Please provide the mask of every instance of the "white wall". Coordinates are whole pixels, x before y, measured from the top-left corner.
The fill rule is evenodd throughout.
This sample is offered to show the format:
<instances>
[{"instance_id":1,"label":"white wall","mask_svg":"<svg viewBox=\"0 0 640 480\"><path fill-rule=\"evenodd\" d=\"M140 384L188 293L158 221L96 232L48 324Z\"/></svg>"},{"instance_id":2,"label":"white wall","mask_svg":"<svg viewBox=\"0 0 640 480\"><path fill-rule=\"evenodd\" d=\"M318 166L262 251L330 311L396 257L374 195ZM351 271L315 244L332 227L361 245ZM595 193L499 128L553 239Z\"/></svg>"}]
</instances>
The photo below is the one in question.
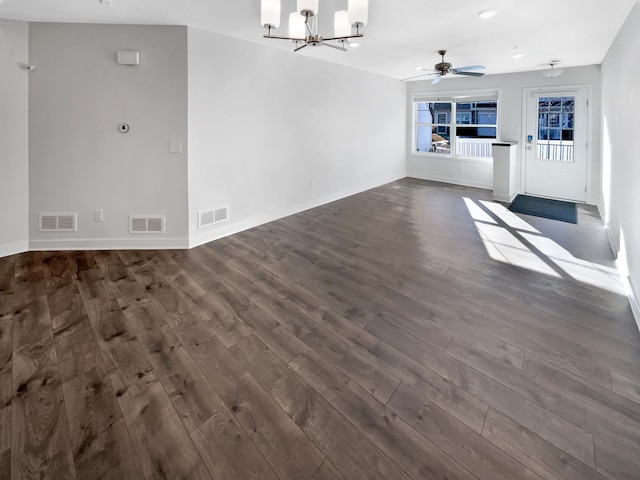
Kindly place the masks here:
<instances>
[{"instance_id":1,"label":"white wall","mask_svg":"<svg viewBox=\"0 0 640 480\"><path fill-rule=\"evenodd\" d=\"M413 153L413 113L412 94L424 93L452 92L474 90L500 90L498 140L519 142L518 153L518 168L522 171L523 162L521 145L525 141L523 129L523 88L587 85L591 86L590 114L592 121L591 127L594 133L590 150L591 160L591 169L588 175L587 203L596 204L600 196L600 146L598 133L600 129L600 76L599 65L574 68L567 68L562 75L554 79L548 79L539 72L532 72L498 75L488 75L478 78L446 78L437 85L431 85L429 81L409 82L407 99L409 128L407 130L407 167L409 176L484 188L492 188L493 177L492 160L475 160L437 157Z\"/></svg>"},{"instance_id":2,"label":"white wall","mask_svg":"<svg viewBox=\"0 0 640 480\"><path fill-rule=\"evenodd\" d=\"M603 193L600 208L610 235L614 250L618 255L618 262L622 276L626 280L637 321L640 326L640 236L640 151L635 142L640 132L640 121L638 115L640 108L640 94L638 86L640 75L640 37L637 33L640 29L640 4L636 3L627 20L610 49L602 65L603 159L602 183Z\"/></svg>"},{"instance_id":3,"label":"white wall","mask_svg":"<svg viewBox=\"0 0 640 480\"><path fill-rule=\"evenodd\" d=\"M28 73L18 65L28 63L28 23L8 20L0 19L0 143L2 147L0 153L0 257L28 250L28 215L29 195L28 172Z\"/></svg>"},{"instance_id":4,"label":"white wall","mask_svg":"<svg viewBox=\"0 0 640 480\"><path fill-rule=\"evenodd\" d=\"M31 23L30 28L30 61L38 68L30 74L30 103L29 114L30 142L30 249L186 247L188 243L187 154L187 27ZM78 231L74 233L43 233L38 231L38 212L78 212ZM129 214L166 214L166 235L132 235L127 232ZM141 61L140 67L117 65L116 57L117 50L140 50ZM169 140L182 140L183 153L169 153ZM104 209L104 223L93 222L93 209ZM130 124L130 132L122 135L116 127L123 122Z\"/></svg>"},{"instance_id":5,"label":"white wall","mask_svg":"<svg viewBox=\"0 0 640 480\"><path fill-rule=\"evenodd\" d=\"M406 85L402 82L283 51L196 29L189 28L189 206L190 242L192 246L406 176L406 105ZM230 220L198 231L197 211L229 205Z\"/></svg>"}]
</instances>

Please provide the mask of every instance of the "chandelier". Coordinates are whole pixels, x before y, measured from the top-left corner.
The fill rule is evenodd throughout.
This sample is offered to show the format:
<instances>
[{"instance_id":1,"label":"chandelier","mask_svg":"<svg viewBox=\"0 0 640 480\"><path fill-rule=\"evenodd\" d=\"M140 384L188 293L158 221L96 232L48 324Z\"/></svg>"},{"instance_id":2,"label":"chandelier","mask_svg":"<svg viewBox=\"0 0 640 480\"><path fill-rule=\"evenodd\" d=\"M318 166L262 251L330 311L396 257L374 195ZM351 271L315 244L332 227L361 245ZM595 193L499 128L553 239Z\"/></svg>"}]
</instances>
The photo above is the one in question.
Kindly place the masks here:
<instances>
[{"instance_id":1,"label":"chandelier","mask_svg":"<svg viewBox=\"0 0 640 480\"><path fill-rule=\"evenodd\" d=\"M273 35L272 31L280 27L281 0L262 0L261 7L261 23L268 30L264 38L288 40L294 42L294 53L308 46L325 46L344 51L349 39L362 38L361 28L368 23L368 0L348 0L348 10L339 10L334 13L334 36L326 37L318 33L318 21L317 17L319 0L297 0L297 11L289 14L288 36Z\"/></svg>"}]
</instances>

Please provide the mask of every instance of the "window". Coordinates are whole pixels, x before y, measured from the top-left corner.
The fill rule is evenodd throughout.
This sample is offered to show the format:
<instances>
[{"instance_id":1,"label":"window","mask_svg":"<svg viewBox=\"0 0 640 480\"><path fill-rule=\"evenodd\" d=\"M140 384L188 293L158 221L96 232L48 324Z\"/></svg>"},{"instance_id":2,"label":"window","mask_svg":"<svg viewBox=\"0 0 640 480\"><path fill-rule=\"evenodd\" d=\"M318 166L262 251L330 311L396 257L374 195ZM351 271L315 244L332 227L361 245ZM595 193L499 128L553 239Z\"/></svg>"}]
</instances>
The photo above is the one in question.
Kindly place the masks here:
<instances>
[{"instance_id":1,"label":"window","mask_svg":"<svg viewBox=\"0 0 640 480\"><path fill-rule=\"evenodd\" d=\"M469 96L463 100L447 99L447 101L423 99L415 99L415 148L417 152L431 153L474 158L492 158L492 144L497 138L497 92L478 99L469 100Z\"/></svg>"},{"instance_id":2,"label":"window","mask_svg":"<svg viewBox=\"0 0 640 480\"><path fill-rule=\"evenodd\" d=\"M451 127L449 123L452 111L452 106L451 102L418 102L416 111L417 123L417 129L416 133L417 151L450 154L450 147Z\"/></svg>"}]
</instances>

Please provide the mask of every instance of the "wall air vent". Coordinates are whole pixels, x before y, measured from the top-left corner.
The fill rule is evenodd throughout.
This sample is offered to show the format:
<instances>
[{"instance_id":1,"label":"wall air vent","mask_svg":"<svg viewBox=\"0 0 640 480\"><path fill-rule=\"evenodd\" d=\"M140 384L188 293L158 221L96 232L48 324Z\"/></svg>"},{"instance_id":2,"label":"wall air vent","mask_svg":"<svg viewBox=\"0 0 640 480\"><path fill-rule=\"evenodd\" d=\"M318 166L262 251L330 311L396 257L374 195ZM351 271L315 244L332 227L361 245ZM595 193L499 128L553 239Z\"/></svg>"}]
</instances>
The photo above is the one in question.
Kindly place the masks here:
<instances>
[{"instance_id":1,"label":"wall air vent","mask_svg":"<svg viewBox=\"0 0 640 480\"><path fill-rule=\"evenodd\" d=\"M39 213L39 230L42 232L73 232L77 231L77 213Z\"/></svg>"},{"instance_id":2,"label":"wall air vent","mask_svg":"<svg viewBox=\"0 0 640 480\"><path fill-rule=\"evenodd\" d=\"M222 222L228 220L228 206L219 208L205 211L199 211L198 220L199 218L198 228L202 228Z\"/></svg>"},{"instance_id":3,"label":"wall air vent","mask_svg":"<svg viewBox=\"0 0 640 480\"><path fill-rule=\"evenodd\" d=\"M133 234L145 233L160 234L165 234L165 215L130 215L129 222L130 227L129 232Z\"/></svg>"}]
</instances>

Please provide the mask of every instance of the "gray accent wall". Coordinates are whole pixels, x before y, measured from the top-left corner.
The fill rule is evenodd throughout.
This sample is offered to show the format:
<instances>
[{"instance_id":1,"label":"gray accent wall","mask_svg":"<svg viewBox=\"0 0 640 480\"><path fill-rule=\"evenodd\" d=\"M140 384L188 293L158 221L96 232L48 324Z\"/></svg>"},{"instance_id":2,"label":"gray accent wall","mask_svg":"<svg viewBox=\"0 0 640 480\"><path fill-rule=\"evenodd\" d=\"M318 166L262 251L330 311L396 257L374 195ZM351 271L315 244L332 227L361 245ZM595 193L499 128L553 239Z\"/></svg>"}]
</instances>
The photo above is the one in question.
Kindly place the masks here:
<instances>
[{"instance_id":1,"label":"gray accent wall","mask_svg":"<svg viewBox=\"0 0 640 480\"><path fill-rule=\"evenodd\" d=\"M188 246L187 190L187 28L176 26L150 26L32 23L30 30L30 61L38 68L30 74L29 130L30 134L30 249L125 248L179 248ZM39 232L38 212L77 212L78 232ZM166 234L130 234L128 218L132 215L166 215ZM141 58L139 66L118 65L116 55L118 50L138 50ZM181 141L182 153L170 153L170 141ZM94 222L94 209L104 210L104 222ZM118 126L121 122L130 125L129 133L120 133Z\"/></svg>"},{"instance_id":2,"label":"gray accent wall","mask_svg":"<svg viewBox=\"0 0 640 480\"><path fill-rule=\"evenodd\" d=\"M28 61L28 41L29 23L0 19L0 195L0 256L6 256L28 250L29 167L28 160L28 95L29 73L20 64L26 65Z\"/></svg>"}]
</instances>

